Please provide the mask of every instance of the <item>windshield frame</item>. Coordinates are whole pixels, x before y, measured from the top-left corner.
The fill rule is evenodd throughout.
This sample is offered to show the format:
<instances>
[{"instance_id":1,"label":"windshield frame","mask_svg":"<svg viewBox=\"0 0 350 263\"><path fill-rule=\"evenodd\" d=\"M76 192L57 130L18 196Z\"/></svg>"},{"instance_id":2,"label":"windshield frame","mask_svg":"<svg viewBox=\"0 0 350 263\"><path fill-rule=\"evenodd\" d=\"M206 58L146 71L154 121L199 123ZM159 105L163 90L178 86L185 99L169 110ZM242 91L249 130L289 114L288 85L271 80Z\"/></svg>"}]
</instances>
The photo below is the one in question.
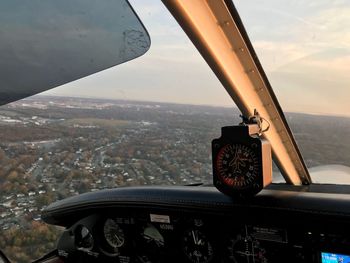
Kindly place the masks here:
<instances>
[{"instance_id":1,"label":"windshield frame","mask_svg":"<svg viewBox=\"0 0 350 263\"><path fill-rule=\"evenodd\" d=\"M163 2L194 44L223 85L242 113L246 116L253 116L256 109L270 124L270 129L263 136L271 142L273 153L273 157L287 183L297 185L307 185L312 183L311 178L299 149L279 103L276 97L260 62L256 54L237 11L231 0L220 1L210 0L203 4L182 0L173 1L163 0Z\"/></svg>"}]
</instances>

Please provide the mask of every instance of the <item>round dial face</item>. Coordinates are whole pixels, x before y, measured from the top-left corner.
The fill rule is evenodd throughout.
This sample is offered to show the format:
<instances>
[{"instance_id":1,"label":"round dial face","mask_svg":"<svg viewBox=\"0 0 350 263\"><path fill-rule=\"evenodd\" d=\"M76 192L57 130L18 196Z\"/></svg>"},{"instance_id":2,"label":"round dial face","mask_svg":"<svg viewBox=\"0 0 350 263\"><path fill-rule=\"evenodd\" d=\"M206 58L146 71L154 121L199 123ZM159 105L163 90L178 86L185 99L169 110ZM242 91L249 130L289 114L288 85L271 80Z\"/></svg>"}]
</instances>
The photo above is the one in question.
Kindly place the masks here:
<instances>
[{"instance_id":1,"label":"round dial face","mask_svg":"<svg viewBox=\"0 0 350 263\"><path fill-rule=\"evenodd\" d=\"M144 229L142 235L143 239L145 242L145 244L150 245L155 248L160 248L164 246L164 239L163 237L156 227L151 224L148 224Z\"/></svg>"},{"instance_id":2,"label":"round dial face","mask_svg":"<svg viewBox=\"0 0 350 263\"><path fill-rule=\"evenodd\" d=\"M196 263L207 263L211 261L213 257L213 249L211 244L207 238L204 233L197 229L190 229L184 233L183 242L183 249L186 256L191 262Z\"/></svg>"},{"instance_id":3,"label":"round dial face","mask_svg":"<svg viewBox=\"0 0 350 263\"><path fill-rule=\"evenodd\" d=\"M136 260L136 262L144 263L159 262L164 262L160 259L162 259L163 250L165 245L165 242L164 238L157 228L152 224L148 223L147 225L143 227L142 231L140 234L139 239L137 245L138 250Z\"/></svg>"},{"instance_id":4,"label":"round dial face","mask_svg":"<svg viewBox=\"0 0 350 263\"><path fill-rule=\"evenodd\" d=\"M251 147L245 145L239 144L228 144L221 148L217 156L216 163L216 168L220 181L226 185L232 188L245 188L250 186L255 183L258 177L259 173L259 161L256 153L254 149L254 145Z\"/></svg>"},{"instance_id":5,"label":"round dial face","mask_svg":"<svg viewBox=\"0 0 350 263\"><path fill-rule=\"evenodd\" d=\"M266 250L260 245L259 241L250 239L248 239L240 235L238 235L233 238L229 240L227 247L228 258L235 263L247 263L252 262L261 263L265 263L269 262L266 257Z\"/></svg>"},{"instance_id":6,"label":"round dial face","mask_svg":"<svg viewBox=\"0 0 350 263\"><path fill-rule=\"evenodd\" d=\"M88 228L82 225L80 225L76 228L75 233L75 242L77 247L82 249L86 249L89 250L93 248L94 244L94 240L92 235Z\"/></svg>"},{"instance_id":7,"label":"round dial face","mask_svg":"<svg viewBox=\"0 0 350 263\"><path fill-rule=\"evenodd\" d=\"M118 248L124 245L125 239L124 233L121 227L112 219L107 219L105 222L103 230L105 239L108 244L109 245L113 248Z\"/></svg>"}]
</instances>

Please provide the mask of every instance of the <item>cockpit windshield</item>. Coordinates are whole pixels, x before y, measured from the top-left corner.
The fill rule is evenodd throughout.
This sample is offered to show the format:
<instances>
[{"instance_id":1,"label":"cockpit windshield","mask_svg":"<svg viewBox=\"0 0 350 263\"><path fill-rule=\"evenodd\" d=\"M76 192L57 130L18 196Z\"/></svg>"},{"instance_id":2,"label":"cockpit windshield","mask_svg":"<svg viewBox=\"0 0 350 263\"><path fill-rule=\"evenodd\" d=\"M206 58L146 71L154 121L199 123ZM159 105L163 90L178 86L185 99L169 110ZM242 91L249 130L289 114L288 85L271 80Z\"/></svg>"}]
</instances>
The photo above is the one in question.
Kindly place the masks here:
<instances>
[{"instance_id":1,"label":"cockpit windshield","mask_svg":"<svg viewBox=\"0 0 350 263\"><path fill-rule=\"evenodd\" d=\"M348 135L350 130L349 95L350 72L348 66L350 62L350 3L346 1L285 1L275 0L249 1L234 1L250 38L275 92L283 108L314 182L327 183L350 183L350 141Z\"/></svg>"},{"instance_id":2,"label":"cockpit windshield","mask_svg":"<svg viewBox=\"0 0 350 263\"><path fill-rule=\"evenodd\" d=\"M165 185L212 184L211 140L220 136L220 127L240 123L240 112L219 81L191 42L161 1L133 0L129 1L150 34L152 44L149 51L141 57L118 66L59 87L35 96L0 107L0 245L15 262L26 262L41 255L54 247L59 230L42 222L40 216L43 207L57 200L87 192L108 188L150 184ZM346 87L350 77L347 66L350 61L350 34L346 31L350 25L350 5L342 1L330 4L325 1L254 1L240 0L235 3L261 62L282 105L292 130L315 182L350 183L350 117L347 102L349 93ZM333 171L333 177L329 177L329 170ZM275 176L276 180L282 181L281 177Z\"/></svg>"}]
</instances>

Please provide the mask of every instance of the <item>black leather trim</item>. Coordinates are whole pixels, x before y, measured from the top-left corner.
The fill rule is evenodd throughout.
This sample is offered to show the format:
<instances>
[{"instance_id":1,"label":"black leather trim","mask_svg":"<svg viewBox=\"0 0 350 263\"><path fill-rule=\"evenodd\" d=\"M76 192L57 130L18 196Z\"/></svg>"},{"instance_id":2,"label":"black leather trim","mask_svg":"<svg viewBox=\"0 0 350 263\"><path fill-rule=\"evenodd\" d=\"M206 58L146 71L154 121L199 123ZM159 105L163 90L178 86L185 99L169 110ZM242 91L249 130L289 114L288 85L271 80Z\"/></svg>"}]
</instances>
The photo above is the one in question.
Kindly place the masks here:
<instances>
[{"instance_id":1,"label":"black leather trim","mask_svg":"<svg viewBox=\"0 0 350 263\"><path fill-rule=\"evenodd\" d=\"M193 187L185 186L181 187L154 186L140 187L121 188L105 190L83 194L62 200L52 204L42 211L42 218L46 223L68 226L74 223L77 219L92 213L95 210L104 210L122 208L132 209L141 208L150 209L185 210L194 212L198 211L208 213L253 214L262 213L284 212L287 214L302 214L305 216L313 216L318 218L324 216L335 218L348 221L350 218L350 195L342 194L315 193L265 189L259 194L251 200L236 200L224 195L213 187Z\"/></svg>"}]
</instances>

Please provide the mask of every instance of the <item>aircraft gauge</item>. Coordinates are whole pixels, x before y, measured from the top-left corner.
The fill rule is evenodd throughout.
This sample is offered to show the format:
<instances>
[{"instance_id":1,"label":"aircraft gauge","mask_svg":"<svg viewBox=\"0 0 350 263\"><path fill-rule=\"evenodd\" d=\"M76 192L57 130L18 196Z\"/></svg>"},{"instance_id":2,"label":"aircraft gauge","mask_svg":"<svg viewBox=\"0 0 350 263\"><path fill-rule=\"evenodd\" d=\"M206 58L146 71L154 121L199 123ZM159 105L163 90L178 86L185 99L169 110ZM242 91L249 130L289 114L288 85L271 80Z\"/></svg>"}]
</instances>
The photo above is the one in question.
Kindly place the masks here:
<instances>
[{"instance_id":1,"label":"aircraft gauge","mask_svg":"<svg viewBox=\"0 0 350 263\"><path fill-rule=\"evenodd\" d=\"M84 250L90 250L93 248L94 244L94 240L92 235L90 231L87 227L83 225L79 225L75 230L75 241L77 248Z\"/></svg>"},{"instance_id":2,"label":"aircraft gauge","mask_svg":"<svg viewBox=\"0 0 350 263\"><path fill-rule=\"evenodd\" d=\"M251 123L240 125L223 127L221 137L212 141L213 180L214 186L222 192L228 195L238 197L249 197L255 195L272 181L272 168L271 147L269 142L261 138L261 130L256 123Z\"/></svg>"},{"instance_id":3,"label":"aircraft gauge","mask_svg":"<svg viewBox=\"0 0 350 263\"><path fill-rule=\"evenodd\" d=\"M210 242L207 238L207 236L200 230L195 228L187 230L184 234L183 241L183 249L184 253L189 260L194 263L206 263L210 262L213 258L213 248Z\"/></svg>"},{"instance_id":4,"label":"aircraft gauge","mask_svg":"<svg viewBox=\"0 0 350 263\"><path fill-rule=\"evenodd\" d=\"M137 241L138 250L136 258L136 262L144 263L148 263L153 262L151 263L163 262L162 258L164 253L165 240L163 236L157 228L156 226L148 222L142 229Z\"/></svg>"},{"instance_id":5,"label":"aircraft gauge","mask_svg":"<svg viewBox=\"0 0 350 263\"><path fill-rule=\"evenodd\" d=\"M264 247L260 243L258 240L255 240L250 237L245 237L238 235L231 239L230 239L226 248L227 250L226 252L228 256L229 262L238 263L247 263L251 262L258 263L263 263L270 262L266 256L266 251ZM277 261L272 261L275 262Z\"/></svg>"},{"instance_id":6,"label":"aircraft gauge","mask_svg":"<svg viewBox=\"0 0 350 263\"><path fill-rule=\"evenodd\" d=\"M125 238L123 230L120 226L121 225L117 224L115 220L108 218L105 222L103 229L105 239L109 246L111 246L113 248L119 248L123 246L125 241Z\"/></svg>"}]
</instances>

